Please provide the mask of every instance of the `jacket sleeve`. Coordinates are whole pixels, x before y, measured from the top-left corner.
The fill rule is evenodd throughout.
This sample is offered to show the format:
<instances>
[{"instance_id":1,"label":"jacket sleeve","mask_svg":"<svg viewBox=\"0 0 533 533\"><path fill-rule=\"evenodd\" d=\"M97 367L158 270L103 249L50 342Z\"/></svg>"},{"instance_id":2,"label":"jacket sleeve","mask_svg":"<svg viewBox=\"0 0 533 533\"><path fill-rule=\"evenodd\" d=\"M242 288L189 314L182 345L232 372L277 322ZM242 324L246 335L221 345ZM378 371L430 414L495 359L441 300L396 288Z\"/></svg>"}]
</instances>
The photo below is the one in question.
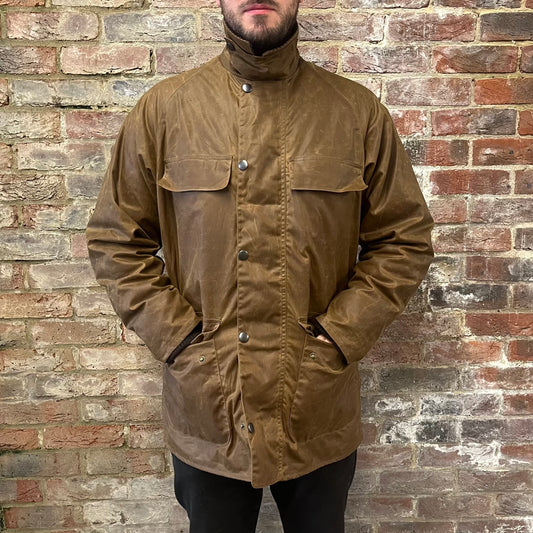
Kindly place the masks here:
<instances>
[{"instance_id":1,"label":"jacket sleeve","mask_svg":"<svg viewBox=\"0 0 533 533\"><path fill-rule=\"evenodd\" d=\"M360 254L354 272L347 286L332 299L325 313L315 318L350 362L360 360L376 342L385 327L401 313L423 279L433 258L431 239L432 220L409 160L388 113L380 103L376 102L373 115L370 119L364 142L365 152L364 179L368 186L362 200L360 228Z\"/></svg>"},{"instance_id":2,"label":"jacket sleeve","mask_svg":"<svg viewBox=\"0 0 533 533\"><path fill-rule=\"evenodd\" d=\"M160 145L163 134L160 123L156 124L156 103L145 95L126 119L114 147L111 160L97 202L86 231L89 255L98 282L105 287L115 310L126 326L137 333L158 360L166 360L177 346L191 333L201 320L164 272L164 262L157 254L161 247L157 194L157 176L163 172L162 150Z\"/></svg>"}]
</instances>

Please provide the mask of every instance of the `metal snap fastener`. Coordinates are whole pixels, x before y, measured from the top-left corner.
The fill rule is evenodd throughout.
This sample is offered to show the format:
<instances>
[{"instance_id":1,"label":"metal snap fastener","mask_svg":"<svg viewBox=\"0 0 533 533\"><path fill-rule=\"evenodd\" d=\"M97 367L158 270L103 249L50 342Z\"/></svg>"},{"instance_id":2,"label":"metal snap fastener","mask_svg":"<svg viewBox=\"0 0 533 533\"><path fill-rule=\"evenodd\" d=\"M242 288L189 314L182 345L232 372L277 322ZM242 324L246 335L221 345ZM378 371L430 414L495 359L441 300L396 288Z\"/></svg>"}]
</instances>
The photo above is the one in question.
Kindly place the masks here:
<instances>
[{"instance_id":1,"label":"metal snap fastener","mask_svg":"<svg viewBox=\"0 0 533 533\"><path fill-rule=\"evenodd\" d=\"M242 171L246 170L248 167L249 166L247 161L243 159L238 162L238 168Z\"/></svg>"},{"instance_id":2,"label":"metal snap fastener","mask_svg":"<svg viewBox=\"0 0 533 533\"><path fill-rule=\"evenodd\" d=\"M317 355L315 352L311 352L310 351L309 356L311 359L316 359Z\"/></svg>"},{"instance_id":3,"label":"metal snap fastener","mask_svg":"<svg viewBox=\"0 0 533 533\"><path fill-rule=\"evenodd\" d=\"M244 250L239 250L238 255L238 259L242 261L246 261L249 257L249 255L248 251Z\"/></svg>"},{"instance_id":4,"label":"metal snap fastener","mask_svg":"<svg viewBox=\"0 0 533 533\"><path fill-rule=\"evenodd\" d=\"M246 93L248 93L252 92L252 88L251 84L248 83L244 83L242 86L242 90Z\"/></svg>"},{"instance_id":5,"label":"metal snap fastener","mask_svg":"<svg viewBox=\"0 0 533 533\"><path fill-rule=\"evenodd\" d=\"M248 426L247 426L249 433L253 434L255 430L253 423L248 423Z\"/></svg>"},{"instance_id":6,"label":"metal snap fastener","mask_svg":"<svg viewBox=\"0 0 533 533\"><path fill-rule=\"evenodd\" d=\"M199 360L200 363L204 363L206 358L204 357L206 356L201 356L200 355Z\"/></svg>"},{"instance_id":7,"label":"metal snap fastener","mask_svg":"<svg viewBox=\"0 0 533 533\"><path fill-rule=\"evenodd\" d=\"M244 425L246 424L242 423L240 425L240 429L243 430L244 430L246 426Z\"/></svg>"},{"instance_id":8,"label":"metal snap fastener","mask_svg":"<svg viewBox=\"0 0 533 533\"><path fill-rule=\"evenodd\" d=\"M245 332L240 332L238 337L240 342L245 343L247 343L249 340L249 335Z\"/></svg>"}]
</instances>

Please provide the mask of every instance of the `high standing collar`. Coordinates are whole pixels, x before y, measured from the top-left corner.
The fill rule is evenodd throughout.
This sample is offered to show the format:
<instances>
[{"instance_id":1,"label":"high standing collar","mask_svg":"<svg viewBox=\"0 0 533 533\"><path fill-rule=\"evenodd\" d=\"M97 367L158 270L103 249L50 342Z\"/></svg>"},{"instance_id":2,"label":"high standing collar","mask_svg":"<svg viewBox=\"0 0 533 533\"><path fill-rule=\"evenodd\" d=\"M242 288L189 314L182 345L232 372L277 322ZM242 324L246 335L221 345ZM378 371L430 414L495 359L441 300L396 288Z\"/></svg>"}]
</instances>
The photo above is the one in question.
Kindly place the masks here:
<instances>
[{"instance_id":1,"label":"high standing collar","mask_svg":"<svg viewBox=\"0 0 533 533\"><path fill-rule=\"evenodd\" d=\"M298 67L300 60L300 56L297 48L298 36L298 29L294 32L293 36L280 47L267 51L261 56L254 55L250 43L234 34L224 22L226 46L221 56L221 60L225 68L238 76L251 80L277 80L286 78L292 75Z\"/></svg>"}]
</instances>

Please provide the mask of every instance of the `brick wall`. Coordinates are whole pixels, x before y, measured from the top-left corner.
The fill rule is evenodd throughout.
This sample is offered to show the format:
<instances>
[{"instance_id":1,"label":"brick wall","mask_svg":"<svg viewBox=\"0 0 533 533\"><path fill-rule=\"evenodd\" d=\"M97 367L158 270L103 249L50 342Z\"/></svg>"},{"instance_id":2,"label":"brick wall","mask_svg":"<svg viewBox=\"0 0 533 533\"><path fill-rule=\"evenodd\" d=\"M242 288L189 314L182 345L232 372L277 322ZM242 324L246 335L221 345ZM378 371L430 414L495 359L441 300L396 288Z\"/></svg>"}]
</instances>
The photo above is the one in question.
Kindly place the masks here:
<instances>
[{"instance_id":1,"label":"brick wall","mask_svg":"<svg viewBox=\"0 0 533 533\"><path fill-rule=\"evenodd\" d=\"M437 258L420 292L363 364L365 439L348 508L349 533L533 533L533 309L533 242L533 0L305 0L300 16L303 55L328 69L359 81L375 91L391 109L436 219L435 240ZM84 232L119 125L135 100L156 81L209 59L222 49L220 15L212 0L85 0L0 0L0 423L1 524L7 531L83 533L167 533L187 530L184 513L172 502L170 469L160 427L160 368L133 334L122 329L103 293L96 285L87 261ZM268 498L260 519L262 533L282 531Z\"/></svg>"}]
</instances>

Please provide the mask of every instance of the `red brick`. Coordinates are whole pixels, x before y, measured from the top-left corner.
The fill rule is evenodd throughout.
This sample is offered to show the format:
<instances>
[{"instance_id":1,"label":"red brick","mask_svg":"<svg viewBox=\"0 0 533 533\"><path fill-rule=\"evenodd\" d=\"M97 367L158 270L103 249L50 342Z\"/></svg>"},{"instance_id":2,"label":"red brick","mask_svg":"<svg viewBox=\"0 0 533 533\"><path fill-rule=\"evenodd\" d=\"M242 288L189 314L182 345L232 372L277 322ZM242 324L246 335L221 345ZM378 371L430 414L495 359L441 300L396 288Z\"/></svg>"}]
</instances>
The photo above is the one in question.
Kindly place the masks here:
<instances>
[{"instance_id":1,"label":"red brick","mask_svg":"<svg viewBox=\"0 0 533 533\"><path fill-rule=\"evenodd\" d=\"M484 313L480 314L472 313L466 315L466 327L475 335L487 335L496 336L501 335L506 336L510 335L515 336L533 335L533 313L513 313L503 312L501 313Z\"/></svg>"},{"instance_id":2,"label":"red brick","mask_svg":"<svg viewBox=\"0 0 533 533\"><path fill-rule=\"evenodd\" d=\"M33 503L40 502L44 499L40 487L39 482L35 480L16 480L17 488L17 497L16 501L19 503Z\"/></svg>"},{"instance_id":3,"label":"red brick","mask_svg":"<svg viewBox=\"0 0 533 533\"><path fill-rule=\"evenodd\" d=\"M477 73L488 73L492 72L499 73L516 72L518 61L518 53L517 49L513 47L491 46L444 46L435 48L433 52L433 58L436 71L443 73L464 73L468 72Z\"/></svg>"},{"instance_id":4,"label":"red brick","mask_svg":"<svg viewBox=\"0 0 533 533\"><path fill-rule=\"evenodd\" d=\"M467 201L463 198L439 198L429 200L429 208L434 220L435 224L458 224L466 222L467 218Z\"/></svg>"},{"instance_id":5,"label":"red brick","mask_svg":"<svg viewBox=\"0 0 533 533\"><path fill-rule=\"evenodd\" d=\"M127 113L120 112L104 111L94 111L74 110L66 113L65 118L66 129L67 135L71 138L115 138L118 133Z\"/></svg>"},{"instance_id":6,"label":"red brick","mask_svg":"<svg viewBox=\"0 0 533 533\"><path fill-rule=\"evenodd\" d=\"M80 74L84 75L103 74L123 74L146 73L150 71L150 49L145 47L137 46L130 46L124 47L116 45L109 45L105 46L66 47L62 49L60 57L61 67L62 71L69 74Z\"/></svg>"},{"instance_id":7,"label":"red brick","mask_svg":"<svg viewBox=\"0 0 533 533\"><path fill-rule=\"evenodd\" d=\"M387 105L427 106L444 105L468 105L470 102L470 90L471 84L470 80L464 79L440 78L435 77L427 78L410 78L404 78L390 79L386 80L387 95L386 100Z\"/></svg>"},{"instance_id":8,"label":"red brick","mask_svg":"<svg viewBox=\"0 0 533 533\"><path fill-rule=\"evenodd\" d=\"M462 169L460 170L440 170L432 171L430 177L433 194L508 194L510 191L510 179L509 172L502 170L474 170Z\"/></svg>"},{"instance_id":9,"label":"red brick","mask_svg":"<svg viewBox=\"0 0 533 533\"><path fill-rule=\"evenodd\" d=\"M64 450L60 452L41 451L20 453L16 452L12 453L5 453L0 455L0 476L7 478L26 478L67 476L80 475L80 470L79 453Z\"/></svg>"},{"instance_id":10,"label":"red brick","mask_svg":"<svg viewBox=\"0 0 533 533\"><path fill-rule=\"evenodd\" d=\"M469 495L467 499L462 495L457 496L421 497L418 501L418 517L436 519L448 518L455 519L468 517L477 518L481 516L489 515L491 510L491 496L481 496Z\"/></svg>"},{"instance_id":11,"label":"red brick","mask_svg":"<svg viewBox=\"0 0 533 533\"><path fill-rule=\"evenodd\" d=\"M486 41L504 41L527 40L533 40L533 13L521 12L501 12L497 13L480 14L480 20L481 40Z\"/></svg>"},{"instance_id":12,"label":"red brick","mask_svg":"<svg viewBox=\"0 0 533 533\"><path fill-rule=\"evenodd\" d=\"M515 466L518 462L528 466L533 462L533 444L503 444L501 450L502 455L511 465Z\"/></svg>"},{"instance_id":13,"label":"red brick","mask_svg":"<svg viewBox=\"0 0 533 533\"><path fill-rule=\"evenodd\" d=\"M455 474L451 472L436 470L427 470L406 470L402 471L394 470L381 472L379 476L379 490L383 493L404 494L413 494L417 495L422 494L449 492L453 490Z\"/></svg>"},{"instance_id":14,"label":"red brick","mask_svg":"<svg viewBox=\"0 0 533 533\"><path fill-rule=\"evenodd\" d=\"M475 37L476 18L472 15L466 14L462 15L448 14L435 14L431 13L411 14L400 13L400 14L390 16L388 29L389 37L392 41L402 41L406 42L417 41L444 41L448 40L459 41L473 41Z\"/></svg>"},{"instance_id":15,"label":"red brick","mask_svg":"<svg viewBox=\"0 0 533 533\"><path fill-rule=\"evenodd\" d=\"M0 73L17 74L48 74L56 72L56 49L49 47L0 47Z\"/></svg>"},{"instance_id":16,"label":"red brick","mask_svg":"<svg viewBox=\"0 0 533 533\"><path fill-rule=\"evenodd\" d=\"M359 517L378 518L399 518L412 516L414 512L414 500L408 497L386 496L358 496L348 495L349 504L353 509L354 514Z\"/></svg>"},{"instance_id":17,"label":"red brick","mask_svg":"<svg viewBox=\"0 0 533 533\"><path fill-rule=\"evenodd\" d=\"M475 80L475 94L474 98L476 103L485 105L490 104L528 104L533 103L533 78L515 78L511 79L503 78L494 78L490 79Z\"/></svg>"},{"instance_id":18,"label":"red brick","mask_svg":"<svg viewBox=\"0 0 533 533\"><path fill-rule=\"evenodd\" d=\"M531 522L528 519L524 520L506 519L502 518L500 519L490 519L462 522L458 522L456 533L485 533L489 532L514 533L530 533Z\"/></svg>"},{"instance_id":19,"label":"red brick","mask_svg":"<svg viewBox=\"0 0 533 533\"><path fill-rule=\"evenodd\" d=\"M98 35L98 18L96 14L92 13L70 12L53 12L39 13L17 12L7 12L7 34L9 39L42 40L73 40L77 41L95 39Z\"/></svg>"},{"instance_id":20,"label":"red brick","mask_svg":"<svg viewBox=\"0 0 533 533\"><path fill-rule=\"evenodd\" d=\"M516 133L516 110L508 109L474 108L464 109L439 110L432 112L431 116L432 122L432 131L433 135L459 135L464 134L487 135L512 135Z\"/></svg>"},{"instance_id":21,"label":"red brick","mask_svg":"<svg viewBox=\"0 0 533 533\"><path fill-rule=\"evenodd\" d=\"M421 343L409 342L387 342L383 341L377 343L365 357L365 363L372 364L395 364L416 363L420 358L422 347Z\"/></svg>"},{"instance_id":22,"label":"red brick","mask_svg":"<svg viewBox=\"0 0 533 533\"><path fill-rule=\"evenodd\" d=\"M491 362L502 361L503 347L502 342L494 341L437 341L427 345L423 362L432 365L448 365L460 363L474 363L472 364Z\"/></svg>"},{"instance_id":23,"label":"red brick","mask_svg":"<svg viewBox=\"0 0 533 533\"><path fill-rule=\"evenodd\" d=\"M377 533L455 533L454 522L423 522L418 520L415 522L411 521L407 522L385 522L381 521L378 527Z\"/></svg>"},{"instance_id":24,"label":"red brick","mask_svg":"<svg viewBox=\"0 0 533 533\"><path fill-rule=\"evenodd\" d=\"M339 60L338 59L338 48L334 46L321 46L318 44L306 43L299 48L302 58L331 72L337 72Z\"/></svg>"},{"instance_id":25,"label":"red brick","mask_svg":"<svg viewBox=\"0 0 533 533\"><path fill-rule=\"evenodd\" d=\"M187 45L178 48L174 47L161 47L156 49L156 72L163 74L177 74L197 67L216 56L220 53L220 45L200 45L195 43L194 45Z\"/></svg>"},{"instance_id":26,"label":"red brick","mask_svg":"<svg viewBox=\"0 0 533 533\"><path fill-rule=\"evenodd\" d=\"M533 228L527 227L523 228L516 228L515 249L520 250L533 250ZM528 212L526 216L533 216Z\"/></svg>"},{"instance_id":27,"label":"red brick","mask_svg":"<svg viewBox=\"0 0 533 533\"><path fill-rule=\"evenodd\" d=\"M505 492L526 491L533 488L533 472L529 470L503 471L460 470L458 476L459 485L462 492Z\"/></svg>"},{"instance_id":28,"label":"red brick","mask_svg":"<svg viewBox=\"0 0 533 533\"><path fill-rule=\"evenodd\" d=\"M109 321L101 320L87 321L49 321L43 320L31 326L31 333L36 345L78 344L91 343L111 343L115 341L115 324Z\"/></svg>"},{"instance_id":29,"label":"red brick","mask_svg":"<svg viewBox=\"0 0 533 533\"><path fill-rule=\"evenodd\" d=\"M299 16L300 38L303 41L352 40L350 41L377 42L382 41L384 36L385 17L377 14L373 14L350 12L331 12L317 14L311 12L307 13L303 13Z\"/></svg>"},{"instance_id":30,"label":"red brick","mask_svg":"<svg viewBox=\"0 0 533 533\"><path fill-rule=\"evenodd\" d=\"M8 529L13 528L29 529L33 531L43 528L47 529L56 528L65 528L85 525L84 524L82 507L76 506L46 506L36 506L14 507L6 509L5 514L5 523Z\"/></svg>"},{"instance_id":31,"label":"red brick","mask_svg":"<svg viewBox=\"0 0 533 533\"><path fill-rule=\"evenodd\" d=\"M531 303L533 300L533 284L529 283L530 284L520 284L512 286L512 308L519 310L531 310Z\"/></svg>"},{"instance_id":32,"label":"red brick","mask_svg":"<svg viewBox=\"0 0 533 533\"><path fill-rule=\"evenodd\" d=\"M479 8L519 8L521 4L521 0L435 0L435 5L450 7Z\"/></svg>"},{"instance_id":33,"label":"red brick","mask_svg":"<svg viewBox=\"0 0 533 533\"><path fill-rule=\"evenodd\" d=\"M0 408L0 423L10 425L33 424L62 423L75 422L78 418L78 412L76 402L69 400L52 400L37 403L33 402L16 402L4 403Z\"/></svg>"},{"instance_id":34,"label":"red brick","mask_svg":"<svg viewBox=\"0 0 533 533\"><path fill-rule=\"evenodd\" d=\"M530 415L533 411L533 393L527 394L505 394L503 397L503 413L510 415ZM533 349L532 352L532 356L529 361L533 360Z\"/></svg>"},{"instance_id":35,"label":"red brick","mask_svg":"<svg viewBox=\"0 0 533 533\"><path fill-rule=\"evenodd\" d=\"M474 280L497 281L529 281L533 275L533 262L531 259L519 257L499 257L471 256L466 258L466 278Z\"/></svg>"},{"instance_id":36,"label":"red brick","mask_svg":"<svg viewBox=\"0 0 533 533\"><path fill-rule=\"evenodd\" d=\"M430 139L426 140L420 139L407 139L404 144L411 161L414 165L446 166L465 165L468 160L468 142L463 140L454 140Z\"/></svg>"},{"instance_id":37,"label":"red brick","mask_svg":"<svg viewBox=\"0 0 533 533\"><path fill-rule=\"evenodd\" d=\"M69 426L47 427L44 430L43 444L45 448L50 449L56 448L67 449L71 449L95 447L121 447L124 443L124 428L121 426L98 426L89 425L85 426Z\"/></svg>"},{"instance_id":38,"label":"red brick","mask_svg":"<svg viewBox=\"0 0 533 533\"><path fill-rule=\"evenodd\" d=\"M37 429L10 429L4 428L0 433L0 449L13 451L18 450L24 450L35 449L39 447L38 434Z\"/></svg>"},{"instance_id":39,"label":"red brick","mask_svg":"<svg viewBox=\"0 0 533 533\"><path fill-rule=\"evenodd\" d=\"M365 9L374 8L392 8L396 7L401 8L418 8L427 7L429 3L429 0L341 0L341 6L348 9L353 8L361 8Z\"/></svg>"},{"instance_id":40,"label":"red brick","mask_svg":"<svg viewBox=\"0 0 533 533\"><path fill-rule=\"evenodd\" d=\"M531 139L501 138L499 139L475 139L473 142L473 165L522 165L533 164L533 143Z\"/></svg>"},{"instance_id":41,"label":"red brick","mask_svg":"<svg viewBox=\"0 0 533 533\"><path fill-rule=\"evenodd\" d=\"M420 72L424 72L428 71L429 65L429 54L427 48L423 47L407 46L384 47L380 46L364 47L348 46L341 49L342 67L342 71L347 72L385 73Z\"/></svg>"},{"instance_id":42,"label":"red brick","mask_svg":"<svg viewBox=\"0 0 533 533\"><path fill-rule=\"evenodd\" d=\"M358 469L391 468L405 468L411 466L413 452L410 447L406 446L405 447L392 445L384 446L363 446L358 449Z\"/></svg>"},{"instance_id":43,"label":"red brick","mask_svg":"<svg viewBox=\"0 0 533 533\"><path fill-rule=\"evenodd\" d=\"M533 341L527 340L514 340L510 342L509 347L508 359L511 361L518 361L533 362Z\"/></svg>"},{"instance_id":44,"label":"red brick","mask_svg":"<svg viewBox=\"0 0 533 533\"><path fill-rule=\"evenodd\" d=\"M533 110L526 110L520 112L519 121L519 127L518 131L520 135L533 135Z\"/></svg>"},{"instance_id":45,"label":"red brick","mask_svg":"<svg viewBox=\"0 0 533 533\"><path fill-rule=\"evenodd\" d=\"M470 204L470 215L471 221L475 223L498 224L507 224L511 221L515 224L533 221L533 210L530 201L517 198L478 198L471 199Z\"/></svg>"},{"instance_id":46,"label":"red brick","mask_svg":"<svg viewBox=\"0 0 533 533\"><path fill-rule=\"evenodd\" d=\"M423 111L417 110L391 110L391 116L393 119L396 129L400 135L404 136L423 133L426 129L427 119L426 115Z\"/></svg>"},{"instance_id":47,"label":"red brick","mask_svg":"<svg viewBox=\"0 0 533 533\"><path fill-rule=\"evenodd\" d=\"M87 473L91 475L108 475L117 474L120 476L131 474L140 475L149 475L160 474L164 472L166 468L165 454L164 450L116 449L105 448L98 450L88 450L86 454L87 460ZM164 442L159 434L160 443Z\"/></svg>"},{"instance_id":48,"label":"red brick","mask_svg":"<svg viewBox=\"0 0 533 533\"><path fill-rule=\"evenodd\" d=\"M520 66L520 71L529 73L533 72L533 46L526 46L522 48L522 52Z\"/></svg>"},{"instance_id":49,"label":"red brick","mask_svg":"<svg viewBox=\"0 0 533 533\"><path fill-rule=\"evenodd\" d=\"M502 438L504 442L523 443L533 441L533 417L506 417L502 430Z\"/></svg>"},{"instance_id":50,"label":"red brick","mask_svg":"<svg viewBox=\"0 0 533 533\"><path fill-rule=\"evenodd\" d=\"M511 249L511 233L509 229L502 228L482 227L476 227L466 228L462 227L456 228L441 228L435 231L434 240L435 251L439 253L462 252L507 251Z\"/></svg>"},{"instance_id":51,"label":"red brick","mask_svg":"<svg viewBox=\"0 0 533 533\"><path fill-rule=\"evenodd\" d=\"M533 194L533 170L526 169L524 170L516 170L515 189L515 194Z\"/></svg>"},{"instance_id":52,"label":"red brick","mask_svg":"<svg viewBox=\"0 0 533 533\"><path fill-rule=\"evenodd\" d=\"M66 293L50 293L46 294L40 293L24 293L22 294L0 294L0 318L20 318L67 317L72 316L71 295Z\"/></svg>"}]
</instances>

